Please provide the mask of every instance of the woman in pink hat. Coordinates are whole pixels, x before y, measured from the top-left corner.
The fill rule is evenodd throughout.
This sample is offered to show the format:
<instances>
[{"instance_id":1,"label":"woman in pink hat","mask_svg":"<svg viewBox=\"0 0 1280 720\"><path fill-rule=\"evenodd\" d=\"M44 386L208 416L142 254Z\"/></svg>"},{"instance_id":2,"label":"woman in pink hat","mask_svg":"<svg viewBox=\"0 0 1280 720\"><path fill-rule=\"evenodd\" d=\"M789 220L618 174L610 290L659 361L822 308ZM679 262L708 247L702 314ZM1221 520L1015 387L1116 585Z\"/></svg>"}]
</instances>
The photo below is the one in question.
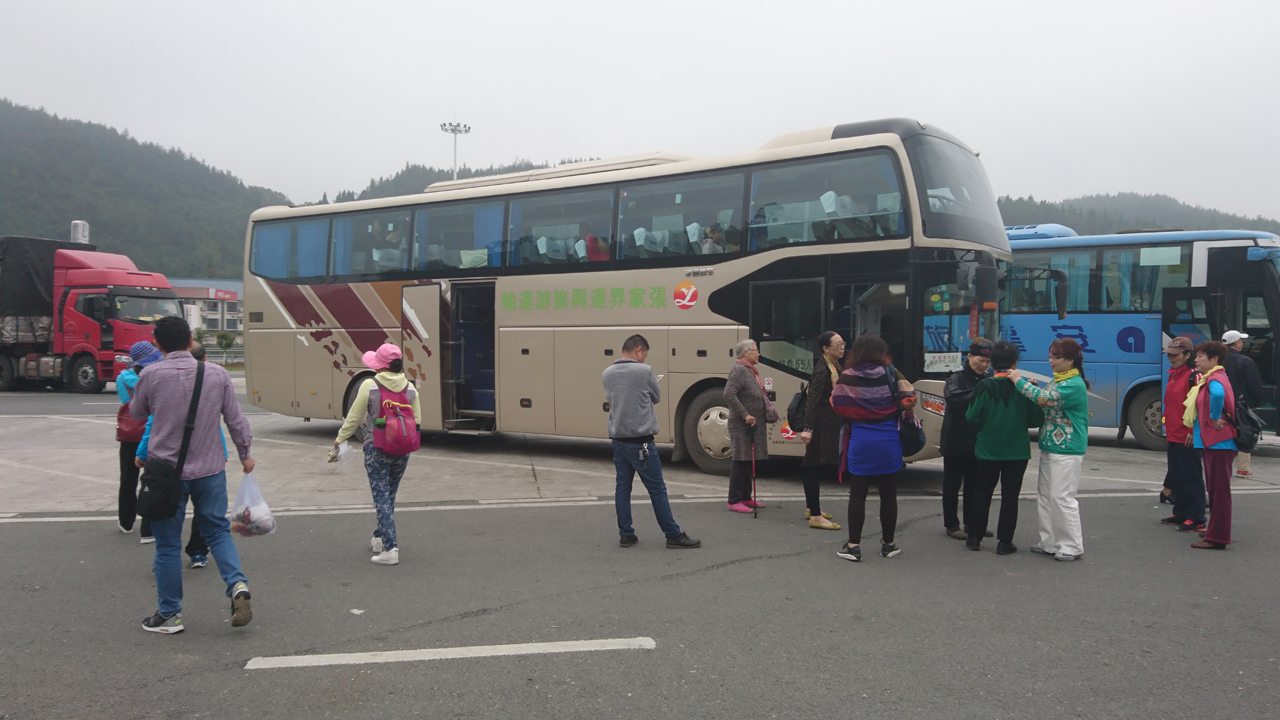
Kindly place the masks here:
<instances>
[{"instance_id":1,"label":"woman in pink hat","mask_svg":"<svg viewBox=\"0 0 1280 720\"><path fill-rule=\"evenodd\" d=\"M335 449L352 436L358 426L364 422L363 447L366 467L378 521L370 546L373 553L372 562L385 565L398 565L398 548L394 518L395 497L411 452L418 448L419 434L416 418L420 416L419 400L415 387L405 377L400 348L390 344L383 344L375 351L365 352L362 362L378 374L362 383L334 444Z\"/></svg>"}]
</instances>

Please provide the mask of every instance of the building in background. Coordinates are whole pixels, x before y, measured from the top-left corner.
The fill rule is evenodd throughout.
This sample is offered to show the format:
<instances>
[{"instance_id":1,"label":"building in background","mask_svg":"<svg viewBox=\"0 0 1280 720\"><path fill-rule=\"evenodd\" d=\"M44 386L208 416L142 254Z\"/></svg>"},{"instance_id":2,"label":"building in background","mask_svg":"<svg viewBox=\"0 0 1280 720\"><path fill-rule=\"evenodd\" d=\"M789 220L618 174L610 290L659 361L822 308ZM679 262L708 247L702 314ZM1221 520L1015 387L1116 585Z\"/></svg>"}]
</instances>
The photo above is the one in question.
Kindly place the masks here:
<instances>
[{"instance_id":1,"label":"building in background","mask_svg":"<svg viewBox=\"0 0 1280 720\"><path fill-rule=\"evenodd\" d=\"M200 278L172 278L170 282L184 308L184 315L193 330L199 328L210 334L229 332L235 336L237 343L242 343L243 321L242 307L240 299L243 286L243 281Z\"/></svg>"}]
</instances>

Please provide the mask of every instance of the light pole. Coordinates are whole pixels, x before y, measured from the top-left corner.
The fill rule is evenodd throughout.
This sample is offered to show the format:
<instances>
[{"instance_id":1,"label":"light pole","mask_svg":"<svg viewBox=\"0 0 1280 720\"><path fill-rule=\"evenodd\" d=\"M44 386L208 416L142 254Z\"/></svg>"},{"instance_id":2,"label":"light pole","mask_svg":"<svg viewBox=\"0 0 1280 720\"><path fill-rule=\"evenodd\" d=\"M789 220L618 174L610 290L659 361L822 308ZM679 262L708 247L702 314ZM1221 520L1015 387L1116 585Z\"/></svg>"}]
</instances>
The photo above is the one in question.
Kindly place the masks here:
<instances>
[{"instance_id":1,"label":"light pole","mask_svg":"<svg viewBox=\"0 0 1280 720\"><path fill-rule=\"evenodd\" d=\"M468 134L472 128L468 125L457 123L442 123L440 127L442 131L453 135L454 152L453 163L453 180L457 180L457 137L461 134Z\"/></svg>"}]
</instances>

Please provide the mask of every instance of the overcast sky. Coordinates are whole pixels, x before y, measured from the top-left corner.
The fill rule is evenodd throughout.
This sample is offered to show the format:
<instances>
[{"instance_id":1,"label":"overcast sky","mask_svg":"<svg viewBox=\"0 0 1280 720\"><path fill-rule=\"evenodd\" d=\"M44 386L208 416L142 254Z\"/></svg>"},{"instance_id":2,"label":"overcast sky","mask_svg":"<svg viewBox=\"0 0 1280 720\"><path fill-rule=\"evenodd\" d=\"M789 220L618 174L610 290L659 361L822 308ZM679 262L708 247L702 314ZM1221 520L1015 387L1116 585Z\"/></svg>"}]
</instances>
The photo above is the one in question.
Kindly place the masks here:
<instances>
[{"instance_id":1,"label":"overcast sky","mask_svg":"<svg viewBox=\"0 0 1280 720\"><path fill-rule=\"evenodd\" d=\"M1237 213L1280 218L1280 2L1084 0L1073 2L698 1L656 2L298 2L0 2L0 96L62 115L127 129L136 138L182 149L251 183L282 191L297 203L365 186L371 178L393 174L408 162L448 167L452 140L437 127L455 119L474 128L459 144L459 162L481 167L519 157L540 161L660 150L710 156L753 149L786 132L881 117L910 116L944 128L979 150L996 192L1055 200L1085 194L1127 191L1170 194L1184 201Z\"/></svg>"}]
</instances>

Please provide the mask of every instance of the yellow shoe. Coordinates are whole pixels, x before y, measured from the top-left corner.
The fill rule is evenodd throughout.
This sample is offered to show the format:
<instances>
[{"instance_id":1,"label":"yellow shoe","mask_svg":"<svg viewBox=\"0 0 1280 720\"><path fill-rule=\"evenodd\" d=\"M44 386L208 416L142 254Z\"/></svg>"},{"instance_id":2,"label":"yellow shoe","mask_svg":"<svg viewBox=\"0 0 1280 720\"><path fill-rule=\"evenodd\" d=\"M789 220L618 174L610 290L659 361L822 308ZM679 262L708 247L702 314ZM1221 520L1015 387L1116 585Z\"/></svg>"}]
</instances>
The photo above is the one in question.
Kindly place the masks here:
<instances>
[{"instance_id":1,"label":"yellow shoe","mask_svg":"<svg viewBox=\"0 0 1280 720\"><path fill-rule=\"evenodd\" d=\"M828 520L832 520L832 516L830 513L822 512L822 517ZM805 515L805 520L811 520L811 515L810 511L806 508Z\"/></svg>"},{"instance_id":2,"label":"yellow shoe","mask_svg":"<svg viewBox=\"0 0 1280 720\"><path fill-rule=\"evenodd\" d=\"M814 529L835 530L839 530L841 526L836 523L830 522L826 525L819 524L818 519L810 519L809 523L809 527Z\"/></svg>"}]
</instances>

